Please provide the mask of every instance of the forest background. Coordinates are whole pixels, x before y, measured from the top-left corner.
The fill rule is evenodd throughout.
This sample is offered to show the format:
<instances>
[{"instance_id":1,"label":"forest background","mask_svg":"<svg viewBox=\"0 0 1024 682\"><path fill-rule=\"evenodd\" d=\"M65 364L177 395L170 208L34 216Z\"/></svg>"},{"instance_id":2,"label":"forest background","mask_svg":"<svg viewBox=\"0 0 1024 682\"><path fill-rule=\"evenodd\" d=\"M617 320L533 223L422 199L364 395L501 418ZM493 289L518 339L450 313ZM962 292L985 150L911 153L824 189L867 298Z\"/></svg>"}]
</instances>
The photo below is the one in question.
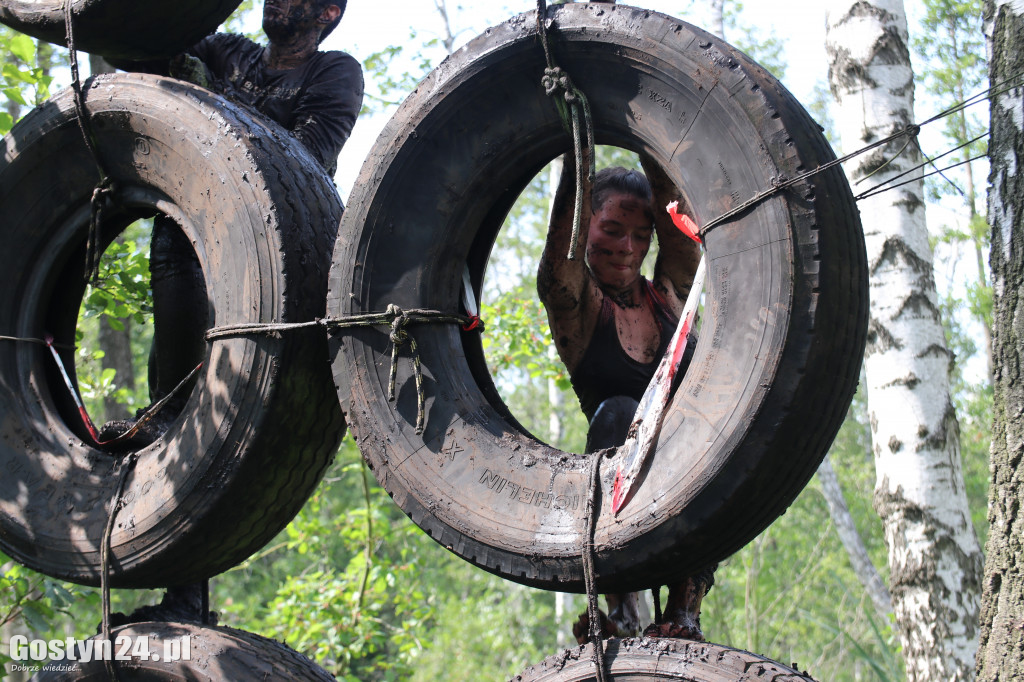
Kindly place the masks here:
<instances>
[{"instance_id":1,"label":"forest background","mask_svg":"<svg viewBox=\"0 0 1024 682\"><path fill-rule=\"evenodd\" d=\"M281 535L245 563L211 580L211 602L223 623L284 641L344 680L501 680L571 644L570 626L584 607L583 598L525 588L482 572L442 549L407 519L374 482L351 439L346 438L327 476L303 510ZM872 507L874 466L865 397L859 393L828 456L829 467L816 477L783 517L720 567L701 620L708 639L795 664L821 680L899 680L905 677L892 614L871 584L871 569L886 583L886 547L881 523ZM546 169L535 178L511 213L492 258L483 296L489 363L505 399L518 419L539 437L564 450L581 452L586 427L562 366L553 355L544 312L536 298L534 276L544 234L553 173ZM950 368L968 501L976 532L984 546L992 395L985 330L991 328L991 295L985 257L988 252L983 191L969 203L953 186L965 187L968 164L927 185L928 217L948 344L955 356ZM487 3L484 10L438 0L405 0L388 12L385 45L367 38L366 22L382 23L379 3L352 0L343 24L323 47L348 51L364 64L368 92L364 111L335 176L343 199L379 129L418 80L452 51L488 26L535 6L531 0ZM95 422L123 416L148 403L145 369L151 331L148 301L148 226L140 222L108 250L103 264L107 285L91 290L82 305L77 375ZM831 117L824 51L824 9L795 1L769 22L764 7L727 0L654 0L640 4L717 31L779 76L830 133ZM920 120L982 89L986 73L981 0L907 0ZM12 633L44 638L93 635L99 620L99 591L54 581L0 557L0 664ZM0 28L0 133L69 80L67 52ZM844 502L871 565L855 567L836 527L837 503ZM960 145L966 130L940 122L922 131L921 144L930 156ZM258 38L260 3L247 0L225 25ZM160 591L114 591L114 610L126 611L160 599ZM985 104L966 111L967 140L988 127ZM601 149L603 163L636 163L622 150ZM980 159L973 177L988 174ZM954 61L949 46L961 42ZM782 37L768 27L781 24ZM804 21L821 25L804 31Z\"/></svg>"}]
</instances>

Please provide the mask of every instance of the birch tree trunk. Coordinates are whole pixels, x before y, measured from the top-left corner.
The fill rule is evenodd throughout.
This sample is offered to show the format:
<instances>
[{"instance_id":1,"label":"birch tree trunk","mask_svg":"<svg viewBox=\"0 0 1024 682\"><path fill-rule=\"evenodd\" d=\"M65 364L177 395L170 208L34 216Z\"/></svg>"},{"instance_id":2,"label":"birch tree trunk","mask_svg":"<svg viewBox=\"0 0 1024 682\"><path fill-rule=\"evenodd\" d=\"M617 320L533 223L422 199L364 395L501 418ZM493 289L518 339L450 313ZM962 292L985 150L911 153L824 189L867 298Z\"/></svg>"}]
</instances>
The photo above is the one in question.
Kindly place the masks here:
<instances>
[{"instance_id":1,"label":"birch tree trunk","mask_svg":"<svg viewBox=\"0 0 1024 682\"><path fill-rule=\"evenodd\" d=\"M1024 457L1024 425L1020 416L1024 408L1024 377L1022 373L1024 334L1021 324L1024 278L1024 182L1019 169L1024 165L1024 90L1020 85L1020 75L1024 69L1024 4L1019 0L986 0L985 14L990 56L990 79L993 87L1012 76L1018 86L991 99L990 173L989 178L988 213L992 229L990 262L994 287L994 421L991 451L991 484L988 517L991 526L987 543L987 559L981 617L981 639L977 665L979 681L992 682L1024 679L1024 516L1020 508L1024 490L1021 462Z\"/></svg>"},{"instance_id":2,"label":"birch tree trunk","mask_svg":"<svg viewBox=\"0 0 1024 682\"><path fill-rule=\"evenodd\" d=\"M981 553L968 511L959 454L958 424L949 394L948 365L951 360L940 321L926 224L921 173L916 171L917 181L860 202L870 268L871 318L865 362L869 414L876 467L875 507L883 522L889 552L890 588L909 681L972 679L976 645ZM902 0L830 0L827 11L826 46L830 63L830 85L837 104L836 119L845 151L852 151L904 129L913 121L914 80L909 58L907 23ZM906 140L901 139L853 160L845 166L852 184L873 174L858 190L886 180L921 163L920 152L913 142L887 166L884 162L898 155Z\"/></svg>"}]
</instances>

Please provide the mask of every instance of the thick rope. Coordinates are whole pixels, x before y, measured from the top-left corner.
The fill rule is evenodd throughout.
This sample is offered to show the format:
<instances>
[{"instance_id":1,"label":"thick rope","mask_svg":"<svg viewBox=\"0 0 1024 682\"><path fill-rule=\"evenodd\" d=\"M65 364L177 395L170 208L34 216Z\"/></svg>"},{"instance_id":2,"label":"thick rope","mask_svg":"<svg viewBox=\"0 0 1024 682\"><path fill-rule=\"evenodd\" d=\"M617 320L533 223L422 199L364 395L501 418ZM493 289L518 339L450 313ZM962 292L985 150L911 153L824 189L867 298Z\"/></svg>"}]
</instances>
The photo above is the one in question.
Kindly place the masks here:
<instances>
[{"instance_id":1,"label":"thick rope","mask_svg":"<svg viewBox=\"0 0 1024 682\"><path fill-rule=\"evenodd\" d=\"M416 431L418 435L423 433L425 422L425 397L420 356L415 338L407 330L408 325L428 323L458 323L465 331L476 330L483 331L483 325L478 316L453 314L430 309L416 309L404 310L395 304L389 304L385 312L354 315L342 318L324 318L302 323L248 323L216 327L207 331L205 337L208 341L223 338L256 334L274 335L281 332L321 326L330 332L341 329L387 325L391 327L389 337L392 343L391 364L389 372L388 399L394 401L395 395L398 353L403 345L408 344L412 358L417 396L417 410Z\"/></svg>"},{"instance_id":2,"label":"thick rope","mask_svg":"<svg viewBox=\"0 0 1024 682\"><path fill-rule=\"evenodd\" d=\"M589 639L593 646L593 658L597 682L605 682L607 674L604 657L603 634L596 587L595 555L596 551L594 540L595 536L597 519L599 515L601 490L600 479L600 465L604 455L604 450L593 453L590 464L590 492L586 507L586 538L582 555L588 610Z\"/></svg>"},{"instance_id":3,"label":"thick rope","mask_svg":"<svg viewBox=\"0 0 1024 682\"><path fill-rule=\"evenodd\" d=\"M111 543L113 529L117 513L123 505L123 489L128 474L134 467L137 460L137 453L133 453L118 462L119 474L116 490L101 542L101 599L102 609L101 632L103 639L109 642L111 630L111 612L109 579ZM118 680L112 657L108 657L106 661L107 672L111 680Z\"/></svg>"},{"instance_id":4,"label":"thick rope","mask_svg":"<svg viewBox=\"0 0 1024 682\"><path fill-rule=\"evenodd\" d=\"M592 115L587 97L572 82L567 73L555 63L548 40L546 22L546 0L537 0L537 24L547 66L541 81L546 94L553 98L563 125L572 135L576 168L575 202L572 232L567 260L576 260L584 206L585 189L593 183L595 175L595 148ZM590 471L590 489L586 510L587 535L582 555L588 609L589 637L593 647L593 660L597 682L605 682L606 678L602 629L596 586L594 535L600 502L600 465L603 455L596 452L592 457ZM584 158L589 156L589 162L584 170Z\"/></svg>"},{"instance_id":5,"label":"thick rope","mask_svg":"<svg viewBox=\"0 0 1024 682\"><path fill-rule=\"evenodd\" d=\"M67 44L69 51L76 118L85 144L97 168L99 181L92 195L90 224L87 238L86 253L85 282L89 283L97 280L100 256L99 241L102 211L114 190L114 185L105 171L99 157L90 118L85 105L74 38L73 23L72 0L64 0L63 5Z\"/></svg>"},{"instance_id":6,"label":"thick rope","mask_svg":"<svg viewBox=\"0 0 1024 682\"><path fill-rule=\"evenodd\" d=\"M542 77L542 84L547 95L553 97L563 125L572 136L576 166L576 186L573 225L567 260L575 260L581 227L585 188L593 182L595 175L595 146L592 116L588 99L572 82L567 73L555 63L549 45L546 23L546 0L537 0L537 23L547 66ZM588 156L590 160L585 171L582 164Z\"/></svg>"}]
</instances>

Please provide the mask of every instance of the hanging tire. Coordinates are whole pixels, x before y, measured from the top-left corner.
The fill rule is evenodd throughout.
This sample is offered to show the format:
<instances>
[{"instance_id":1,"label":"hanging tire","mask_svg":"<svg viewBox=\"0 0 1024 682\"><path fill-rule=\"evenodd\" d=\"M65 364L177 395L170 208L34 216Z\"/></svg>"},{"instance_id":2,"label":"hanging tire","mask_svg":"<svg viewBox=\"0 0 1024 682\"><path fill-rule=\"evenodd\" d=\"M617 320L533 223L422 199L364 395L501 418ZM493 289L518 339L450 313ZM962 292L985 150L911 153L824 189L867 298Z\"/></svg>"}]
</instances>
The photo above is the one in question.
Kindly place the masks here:
<instances>
[{"instance_id":1,"label":"hanging tire","mask_svg":"<svg viewBox=\"0 0 1024 682\"><path fill-rule=\"evenodd\" d=\"M288 132L201 88L170 79L136 74L99 76L87 82L86 101L101 162L115 185L119 208L105 211L101 249L133 221L161 212L175 219L195 246L207 285L211 324L304 322L324 315L328 258L343 207L331 180ZM229 568L267 542L297 513L332 459L345 429L328 368L325 334L314 328L274 335L248 334L208 342L203 367L183 412L163 436L137 453L138 461L127 476L111 540L111 586L154 587L196 582ZM101 541L118 483L118 458L92 446L74 405L45 346L0 339L0 551L44 574L87 585L99 584ZM0 232L7 246L0 251L0 335L38 339L51 333L67 367L73 367L76 324L83 291L86 232L97 171L77 124L70 90L66 90L25 117L3 140L0 161Z\"/></svg>"},{"instance_id":2,"label":"hanging tire","mask_svg":"<svg viewBox=\"0 0 1024 682\"><path fill-rule=\"evenodd\" d=\"M614 460L603 463L604 501L596 530L598 590L615 593L664 583L727 557L757 535L785 510L816 470L846 414L857 382L867 327L867 267L858 213L843 172L835 167L774 195L706 234L709 273L703 324L691 366L669 406L647 479L616 519L607 504ZM487 30L429 74L391 119L360 171L341 228L330 275L328 314L341 317L388 307L460 311L461 277L467 263L477 292L497 232L520 191L554 157L569 150L571 142L541 84L545 61L532 12ZM496 391L484 361L479 333L440 323L411 326L422 359L426 405L425 431L416 434L416 392L406 351L399 360L397 400L387 401L390 343L387 328L338 331L332 335L331 352L339 398L364 457L401 508L434 539L460 556L506 578L535 587L581 592L585 505L589 495L588 458L556 450L530 435L514 419ZM648 153L666 169L702 225L768 187L835 158L819 127L778 82L750 59L703 31L665 15L620 5L569 3L550 8L553 57L590 99L597 142Z\"/></svg>"},{"instance_id":3,"label":"hanging tire","mask_svg":"<svg viewBox=\"0 0 1024 682\"><path fill-rule=\"evenodd\" d=\"M177 2L125 0L71 0L73 19L73 39L77 49L111 58L133 60L144 60L171 57L185 50L216 29L240 5L240 0L186 0ZM67 46L64 6L65 0L0 0L0 22L38 39Z\"/></svg>"},{"instance_id":4,"label":"hanging tire","mask_svg":"<svg viewBox=\"0 0 1024 682\"><path fill-rule=\"evenodd\" d=\"M774 682L814 682L810 676L760 656L721 645L683 640L645 639L611 639L606 642L605 658L609 679L621 681L678 680L689 682L760 682L765 679ZM512 678L512 682L583 682L596 679L592 645L588 644L552 656Z\"/></svg>"},{"instance_id":5,"label":"hanging tire","mask_svg":"<svg viewBox=\"0 0 1024 682\"><path fill-rule=\"evenodd\" d=\"M282 643L248 632L226 627L203 626L192 623L147 622L123 626L111 630L112 654L120 659L113 662L119 680L188 680L192 682L221 682L228 680L327 682L336 679L313 662ZM81 641L75 655L79 660L66 660L44 666L33 679L39 682L71 682L108 679L107 662L103 660L82 661L80 654ZM100 637L93 637L90 641L95 648Z\"/></svg>"}]
</instances>

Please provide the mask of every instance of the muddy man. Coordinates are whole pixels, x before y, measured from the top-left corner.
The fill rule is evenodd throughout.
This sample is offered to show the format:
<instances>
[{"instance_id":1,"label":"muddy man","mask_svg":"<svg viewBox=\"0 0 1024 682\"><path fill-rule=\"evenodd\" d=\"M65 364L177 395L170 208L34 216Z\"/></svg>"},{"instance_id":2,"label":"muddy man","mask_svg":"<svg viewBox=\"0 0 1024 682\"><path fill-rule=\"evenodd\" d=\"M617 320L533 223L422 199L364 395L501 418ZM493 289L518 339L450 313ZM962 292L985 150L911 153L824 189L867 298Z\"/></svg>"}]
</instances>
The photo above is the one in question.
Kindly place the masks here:
<instances>
[{"instance_id":1,"label":"muddy man","mask_svg":"<svg viewBox=\"0 0 1024 682\"><path fill-rule=\"evenodd\" d=\"M336 171L338 157L354 126L363 98L363 77L360 62L343 51L319 51L320 43L341 21L348 0L265 0L262 27L270 42L265 47L243 36L223 33L213 34L169 62L115 63L119 68L169 75L194 82L253 108L290 131L330 175ZM149 362L150 399L155 402L172 392L206 355L205 330L209 327L207 293L200 262L187 236L172 219L160 215L154 220L150 256L154 314L154 339ZM155 441L183 409L190 391L181 389L147 426L127 444L136 449ZM104 424L100 438L106 441L128 430L135 420L120 420Z\"/></svg>"},{"instance_id":2,"label":"muddy man","mask_svg":"<svg viewBox=\"0 0 1024 682\"><path fill-rule=\"evenodd\" d=\"M118 68L153 72L189 80L249 106L290 131L330 175L336 171L338 157L351 132L362 104L364 84L360 62L343 51L319 51L319 44L341 21L348 0L265 0L262 27L270 43L265 47L241 35L213 34L168 63L117 63ZM149 366L150 397L154 402L170 393L205 356L209 309L202 267L186 235L171 218L160 215L154 219L150 258L154 313L154 337ZM120 622L159 619L206 620L200 605L204 600L205 586L197 584L169 588L160 605L144 607ZM138 449L158 439L185 405L189 392L174 395L150 426L131 439L127 446ZM117 420L104 425L99 439L108 440L128 430L135 420Z\"/></svg>"}]
</instances>

